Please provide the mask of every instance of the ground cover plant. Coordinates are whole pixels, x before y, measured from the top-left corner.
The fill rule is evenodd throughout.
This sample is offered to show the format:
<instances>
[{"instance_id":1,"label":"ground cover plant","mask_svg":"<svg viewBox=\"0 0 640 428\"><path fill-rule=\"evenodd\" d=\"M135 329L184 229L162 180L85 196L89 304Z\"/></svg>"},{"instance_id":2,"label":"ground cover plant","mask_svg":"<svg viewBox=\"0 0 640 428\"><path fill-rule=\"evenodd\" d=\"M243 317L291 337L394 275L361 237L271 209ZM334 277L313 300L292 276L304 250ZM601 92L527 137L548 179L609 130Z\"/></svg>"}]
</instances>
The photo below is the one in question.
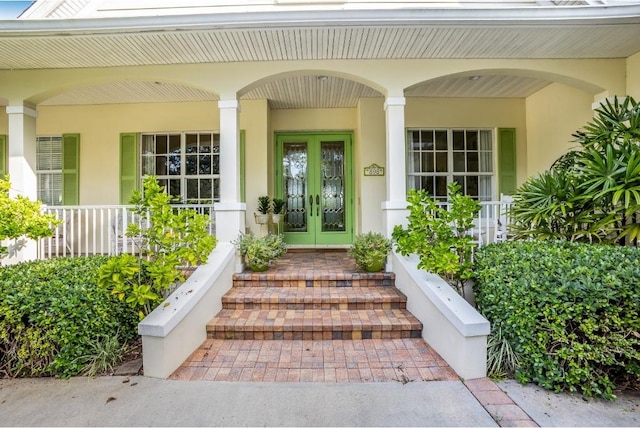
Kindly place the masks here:
<instances>
[{"instance_id":1,"label":"ground cover plant","mask_svg":"<svg viewBox=\"0 0 640 428\"><path fill-rule=\"evenodd\" d=\"M489 367L497 371L513 371L517 380L524 383L533 382L545 388L558 391L578 391L585 395L615 398L614 389L628 385L638 385L640 377L640 264L640 249L634 247L598 245L557 241L516 241L486 246L478 251L475 258L476 285L474 289L479 310L492 324L492 334L489 341L494 344L489 350Z\"/></svg>"},{"instance_id":2,"label":"ground cover plant","mask_svg":"<svg viewBox=\"0 0 640 428\"><path fill-rule=\"evenodd\" d=\"M0 268L0 377L72 376L84 373L98 373L101 367L109 367L114 359L121 357L121 349L129 341L136 337L137 317L126 304L97 285L99 267L108 260L104 255L78 258L62 258L29 262Z\"/></svg>"}]
</instances>

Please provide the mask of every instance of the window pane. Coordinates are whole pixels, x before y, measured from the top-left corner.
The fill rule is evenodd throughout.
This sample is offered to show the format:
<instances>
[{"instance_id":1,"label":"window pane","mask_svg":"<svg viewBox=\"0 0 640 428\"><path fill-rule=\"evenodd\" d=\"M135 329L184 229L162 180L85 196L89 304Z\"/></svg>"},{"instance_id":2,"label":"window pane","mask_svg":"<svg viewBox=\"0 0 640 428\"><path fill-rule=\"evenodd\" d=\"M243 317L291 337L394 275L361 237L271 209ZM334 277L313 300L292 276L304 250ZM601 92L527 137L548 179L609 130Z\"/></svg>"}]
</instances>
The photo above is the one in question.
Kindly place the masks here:
<instances>
[{"instance_id":1,"label":"window pane","mask_svg":"<svg viewBox=\"0 0 640 428\"><path fill-rule=\"evenodd\" d=\"M219 201L220 197L219 194L220 196L219 184L220 180L216 178L216 179L213 180L213 189L214 201Z\"/></svg>"},{"instance_id":2,"label":"window pane","mask_svg":"<svg viewBox=\"0 0 640 428\"><path fill-rule=\"evenodd\" d=\"M185 153L197 153L198 151L198 135L196 134L186 134L185 139L186 140Z\"/></svg>"},{"instance_id":3,"label":"window pane","mask_svg":"<svg viewBox=\"0 0 640 428\"><path fill-rule=\"evenodd\" d=\"M157 156L156 159L155 165L156 167L155 174L160 175L167 175L167 158L164 156Z\"/></svg>"},{"instance_id":4,"label":"window pane","mask_svg":"<svg viewBox=\"0 0 640 428\"><path fill-rule=\"evenodd\" d=\"M156 174L154 166L155 162L155 157L149 156L143 156L142 163L142 174L145 175L154 175Z\"/></svg>"},{"instance_id":5,"label":"window pane","mask_svg":"<svg viewBox=\"0 0 640 428\"><path fill-rule=\"evenodd\" d=\"M464 150L465 148L464 135L464 131L453 131L453 150Z\"/></svg>"},{"instance_id":6,"label":"window pane","mask_svg":"<svg viewBox=\"0 0 640 428\"><path fill-rule=\"evenodd\" d=\"M474 198L475 199L477 199L478 195L478 177L476 176L466 176L466 181L465 194Z\"/></svg>"},{"instance_id":7,"label":"window pane","mask_svg":"<svg viewBox=\"0 0 640 428\"><path fill-rule=\"evenodd\" d=\"M491 131L485 130L481 131L480 132L480 141L479 146L480 150L484 150L489 151L492 149L491 138Z\"/></svg>"},{"instance_id":8,"label":"window pane","mask_svg":"<svg viewBox=\"0 0 640 428\"><path fill-rule=\"evenodd\" d=\"M212 184L213 180L211 179L201 179L199 183L199 195L200 200L205 200L212 201L213 199L213 189Z\"/></svg>"},{"instance_id":9,"label":"window pane","mask_svg":"<svg viewBox=\"0 0 640 428\"><path fill-rule=\"evenodd\" d=\"M177 154L181 153L181 148L180 135L170 135L169 138L169 153L172 153Z\"/></svg>"},{"instance_id":10,"label":"window pane","mask_svg":"<svg viewBox=\"0 0 640 428\"><path fill-rule=\"evenodd\" d=\"M150 135L143 135L142 138L142 145L141 149L143 155L147 155L154 154L156 149L154 140L154 136Z\"/></svg>"},{"instance_id":11,"label":"window pane","mask_svg":"<svg viewBox=\"0 0 640 428\"><path fill-rule=\"evenodd\" d=\"M423 131L421 132L422 142L422 148L425 150L433 150L434 148L434 140L433 131Z\"/></svg>"},{"instance_id":12,"label":"window pane","mask_svg":"<svg viewBox=\"0 0 640 428\"><path fill-rule=\"evenodd\" d=\"M185 158L185 175L197 175L198 173L198 156L196 155L186 155Z\"/></svg>"},{"instance_id":13,"label":"window pane","mask_svg":"<svg viewBox=\"0 0 640 428\"><path fill-rule=\"evenodd\" d=\"M420 155L420 153L416 152L412 152L409 156L409 172L421 172Z\"/></svg>"},{"instance_id":14,"label":"window pane","mask_svg":"<svg viewBox=\"0 0 640 428\"><path fill-rule=\"evenodd\" d=\"M466 161L464 152L454 152L453 155L454 169L453 167L454 172L465 172L465 167Z\"/></svg>"},{"instance_id":15,"label":"window pane","mask_svg":"<svg viewBox=\"0 0 640 428\"><path fill-rule=\"evenodd\" d=\"M159 154L166 154L168 153L167 148L167 143L168 139L166 135L157 135L156 137L155 135L156 143L156 153Z\"/></svg>"},{"instance_id":16,"label":"window pane","mask_svg":"<svg viewBox=\"0 0 640 428\"><path fill-rule=\"evenodd\" d=\"M181 184L180 180L176 179L172 179L170 180L169 181L169 194L175 197L176 200L181 200Z\"/></svg>"},{"instance_id":17,"label":"window pane","mask_svg":"<svg viewBox=\"0 0 640 428\"><path fill-rule=\"evenodd\" d=\"M490 201L492 198L492 176L478 176L478 193L480 201Z\"/></svg>"},{"instance_id":18,"label":"window pane","mask_svg":"<svg viewBox=\"0 0 640 428\"><path fill-rule=\"evenodd\" d=\"M411 143L411 149L414 150L419 150L420 148L420 132L418 131L409 131L409 140Z\"/></svg>"},{"instance_id":19,"label":"window pane","mask_svg":"<svg viewBox=\"0 0 640 428\"><path fill-rule=\"evenodd\" d=\"M446 152L436 152L436 171L439 172L447 172L448 170L448 157Z\"/></svg>"},{"instance_id":20,"label":"window pane","mask_svg":"<svg viewBox=\"0 0 640 428\"><path fill-rule=\"evenodd\" d=\"M492 153L490 152L479 152L479 171L482 172L493 172L492 161Z\"/></svg>"},{"instance_id":21,"label":"window pane","mask_svg":"<svg viewBox=\"0 0 640 428\"><path fill-rule=\"evenodd\" d=\"M466 149L469 150L478 150L478 136L477 131L466 131Z\"/></svg>"},{"instance_id":22,"label":"window pane","mask_svg":"<svg viewBox=\"0 0 640 428\"><path fill-rule=\"evenodd\" d=\"M199 195L198 190L199 190L198 181L197 179L187 179L187 199L192 200L199 199Z\"/></svg>"},{"instance_id":23,"label":"window pane","mask_svg":"<svg viewBox=\"0 0 640 428\"><path fill-rule=\"evenodd\" d=\"M435 131L436 149L437 150L447 150L448 148L447 135L447 131Z\"/></svg>"},{"instance_id":24,"label":"window pane","mask_svg":"<svg viewBox=\"0 0 640 428\"><path fill-rule=\"evenodd\" d=\"M432 152L427 152L422 154L422 168L421 172L434 172L434 156Z\"/></svg>"},{"instance_id":25,"label":"window pane","mask_svg":"<svg viewBox=\"0 0 640 428\"><path fill-rule=\"evenodd\" d=\"M468 152L467 155L467 171L470 172L477 172L479 171L478 160L478 153L476 152Z\"/></svg>"},{"instance_id":26,"label":"window pane","mask_svg":"<svg viewBox=\"0 0 640 428\"><path fill-rule=\"evenodd\" d=\"M169 156L168 157L168 175L180 175L181 169L181 157L178 155L171 155Z\"/></svg>"},{"instance_id":27,"label":"window pane","mask_svg":"<svg viewBox=\"0 0 640 428\"><path fill-rule=\"evenodd\" d=\"M435 179L435 197L439 199L446 199L447 193L447 177L440 176L436 176Z\"/></svg>"},{"instance_id":28,"label":"window pane","mask_svg":"<svg viewBox=\"0 0 640 428\"><path fill-rule=\"evenodd\" d=\"M212 173L212 156L210 155L200 155L199 158L198 173L204 175L208 175Z\"/></svg>"}]
</instances>

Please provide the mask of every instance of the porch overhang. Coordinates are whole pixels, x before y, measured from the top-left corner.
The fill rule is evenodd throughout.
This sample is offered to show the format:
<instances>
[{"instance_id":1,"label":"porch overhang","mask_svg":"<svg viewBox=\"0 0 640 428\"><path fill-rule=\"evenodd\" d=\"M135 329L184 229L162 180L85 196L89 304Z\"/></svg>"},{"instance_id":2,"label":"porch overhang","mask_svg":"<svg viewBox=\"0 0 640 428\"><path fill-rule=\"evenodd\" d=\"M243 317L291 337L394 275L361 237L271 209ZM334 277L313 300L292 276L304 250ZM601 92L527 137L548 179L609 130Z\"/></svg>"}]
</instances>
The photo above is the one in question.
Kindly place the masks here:
<instances>
[{"instance_id":1,"label":"porch overhang","mask_svg":"<svg viewBox=\"0 0 640 428\"><path fill-rule=\"evenodd\" d=\"M640 50L640 3L611 6L558 7L451 8L417 7L393 8L357 8L358 2L348 6L325 6L309 10L290 8L247 9L233 8L217 13L177 15L67 19L14 20L0 22L0 68L5 70L123 66L321 59L540 58L625 58Z\"/></svg>"}]
</instances>

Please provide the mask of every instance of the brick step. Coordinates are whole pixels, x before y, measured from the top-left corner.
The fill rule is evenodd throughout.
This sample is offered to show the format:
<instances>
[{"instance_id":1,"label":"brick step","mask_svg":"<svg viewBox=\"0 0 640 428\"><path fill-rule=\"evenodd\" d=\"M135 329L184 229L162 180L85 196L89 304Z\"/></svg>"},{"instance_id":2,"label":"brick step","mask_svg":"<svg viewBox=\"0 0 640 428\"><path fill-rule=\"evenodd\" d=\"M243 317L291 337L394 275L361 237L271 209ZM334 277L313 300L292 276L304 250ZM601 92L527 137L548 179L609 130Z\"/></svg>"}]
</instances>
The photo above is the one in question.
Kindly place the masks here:
<instances>
[{"instance_id":1,"label":"brick step","mask_svg":"<svg viewBox=\"0 0 640 428\"><path fill-rule=\"evenodd\" d=\"M391 272L379 272L375 273L357 272L324 273L285 271L286 272L264 273L258 273L246 272L234 274L233 279L233 287L297 287L301 288L322 287L360 287L391 286L395 286L395 274Z\"/></svg>"},{"instance_id":2,"label":"brick step","mask_svg":"<svg viewBox=\"0 0 640 428\"><path fill-rule=\"evenodd\" d=\"M207 326L207 337L211 339L290 340L370 339L413 338L421 337L422 323L404 309L350 310L239 310L223 309Z\"/></svg>"},{"instance_id":3,"label":"brick step","mask_svg":"<svg viewBox=\"0 0 640 428\"><path fill-rule=\"evenodd\" d=\"M312 288L288 287L234 287L222 297L222 304L224 309L282 309L286 310L305 309L333 309L352 310L375 309L406 309L406 297L396 287L316 287Z\"/></svg>"}]
</instances>

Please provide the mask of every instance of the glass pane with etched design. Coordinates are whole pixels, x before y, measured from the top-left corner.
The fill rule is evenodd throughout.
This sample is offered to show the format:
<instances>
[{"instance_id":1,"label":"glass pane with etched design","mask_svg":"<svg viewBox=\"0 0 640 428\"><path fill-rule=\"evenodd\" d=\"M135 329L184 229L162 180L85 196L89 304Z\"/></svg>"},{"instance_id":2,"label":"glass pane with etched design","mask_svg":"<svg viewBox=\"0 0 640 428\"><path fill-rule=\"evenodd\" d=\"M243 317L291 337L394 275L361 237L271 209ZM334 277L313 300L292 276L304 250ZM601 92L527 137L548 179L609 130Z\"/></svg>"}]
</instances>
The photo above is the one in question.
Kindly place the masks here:
<instances>
[{"instance_id":1,"label":"glass pane with etched design","mask_svg":"<svg viewBox=\"0 0 640 428\"><path fill-rule=\"evenodd\" d=\"M286 232L307 232L307 222L306 201L308 192L307 187L308 152L306 143L301 142L299 143L285 143L283 146L283 188L286 210L284 218L284 228Z\"/></svg>"},{"instance_id":2,"label":"glass pane with etched design","mask_svg":"<svg viewBox=\"0 0 640 428\"><path fill-rule=\"evenodd\" d=\"M322 228L322 232L339 231L345 231L345 196L344 173L344 142L321 142L321 194Z\"/></svg>"}]
</instances>

